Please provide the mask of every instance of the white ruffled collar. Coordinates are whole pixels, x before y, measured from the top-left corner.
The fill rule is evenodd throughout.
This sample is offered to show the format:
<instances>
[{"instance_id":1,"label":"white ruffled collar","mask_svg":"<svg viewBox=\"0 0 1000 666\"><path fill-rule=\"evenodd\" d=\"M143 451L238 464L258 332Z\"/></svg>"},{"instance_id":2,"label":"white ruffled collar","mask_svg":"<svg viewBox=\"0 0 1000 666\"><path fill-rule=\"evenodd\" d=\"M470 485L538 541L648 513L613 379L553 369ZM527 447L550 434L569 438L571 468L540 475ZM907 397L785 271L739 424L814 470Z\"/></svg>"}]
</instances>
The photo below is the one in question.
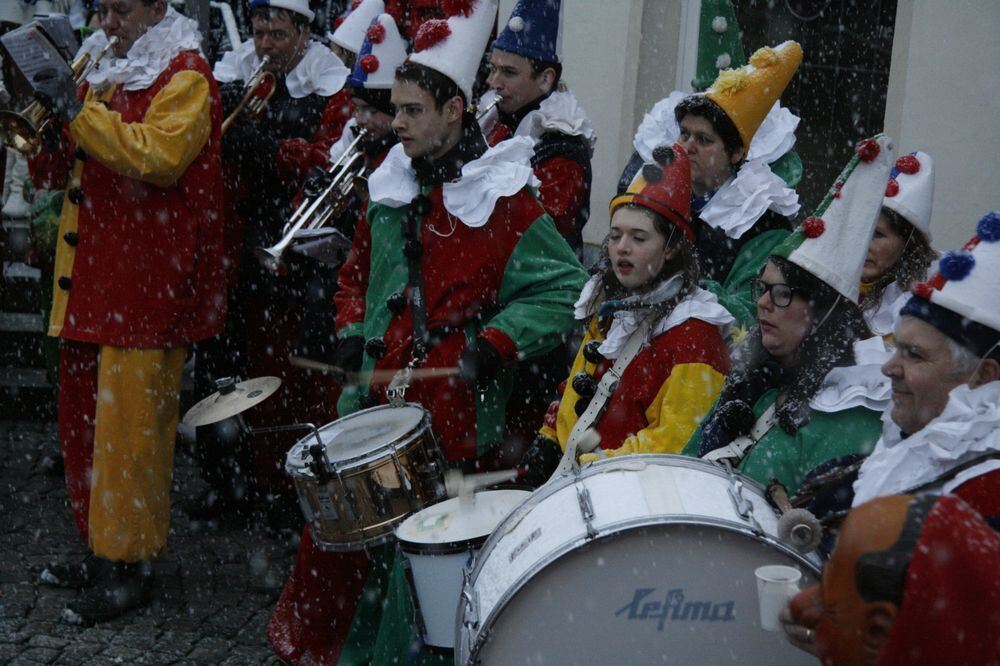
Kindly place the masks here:
<instances>
[{"instance_id":1,"label":"white ruffled collar","mask_svg":"<svg viewBox=\"0 0 1000 666\"><path fill-rule=\"evenodd\" d=\"M311 40L300 62L286 75L285 82L291 98L299 99L314 93L327 98L342 89L350 72L341 61L330 49L315 41ZM247 81L253 74L260 62L255 50L252 38L248 39L233 50L226 52L214 68L213 73L218 82Z\"/></svg>"},{"instance_id":2,"label":"white ruffled collar","mask_svg":"<svg viewBox=\"0 0 1000 666\"><path fill-rule=\"evenodd\" d=\"M854 342L854 366L834 367L824 379L819 389L810 401L810 406L818 411L830 413L847 410L856 407L863 407L879 413L887 407L891 399L891 381L880 370L893 353L879 336Z\"/></svg>"},{"instance_id":3,"label":"white ruffled collar","mask_svg":"<svg viewBox=\"0 0 1000 666\"><path fill-rule=\"evenodd\" d=\"M953 388L943 412L918 432L903 440L901 431L890 419L891 409L887 409L883 416L883 434L872 453L864 463L854 486L854 506L875 498L902 492L919 485L930 482L962 464L991 452L1000 452L1000 381L994 381L974 389L965 384ZM995 461L976 466L980 473L986 472L983 468L996 467ZM965 480L976 475L963 472Z\"/></svg>"},{"instance_id":4,"label":"white ruffled collar","mask_svg":"<svg viewBox=\"0 0 1000 666\"><path fill-rule=\"evenodd\" d=\"M691 319L698 319L720 327L720 333L725 338L731 324L735 321L731 314L719 303L715 295L701 288L696 288L653 327L650 337L655 337ZM631 335L639 326L647 309L633 310L622 309L614 313L609 331L599 348L600 355L615 361ZM579 320L586 320L593 316L600 304L593 298L601 288L601 275L594 275L585 285L574 307L574 317ZM674 297L682 284L681 276L674 276L662 282L653 291L624 298L623 303L640 301L650 304L657 304Z\"/></svg>"},{"instance_id":5,"label":"white ruffled collar","mask_svg":"<svg viewBox=\"0 0 1000 666\"><path fill-rule=\"evenodd\" d=\"M443 200L445 209L469 228L480 228L488 221L499 198L514 195L526 186L537 188L539 183L532 170L530 163L534 142L526 137L514 137L488 149L478 158L465 164L460 179L443 184ZM395 208L407 205L419 194L420 189L410 158L406 156L402 144L395 144L382 163L369 177L369 194L372 202Z\"/></svg>"},{"instance_id":6,"label":"white ruffled collar","mask_svg":"<svg viewBox=\"0 0 1000 666\"><path fill-rule=\"evenodd\" d=\"M96 90L102 90L112 85L121 84L126 91L144 90L153 84L179 53L192 50L200 52L201 35L197 27L197 22L180 14L169 5L164 18L136 40L124 58L118 58L109 50L99 64L85 79ZM108 44L108 38L102 29L91 34L81 45L79 53L87 53L93 58Z\"/></svg>"},{"instance_id":7,"label":"white ruffled collar","mask_svg":"<svg viewBox=\"0 0 1000 666\"><path fill-rule=\"evenodd\" d=\"M801 119L776 102L767 115L752 139L747 156L747 160L761 160L770 165L794 147L796 141L795 132ZM660 145L676 143L679 137L680 130L674 114L675 107L685 98L692 94L681 91L673 91L664 99L659 102L645 115L636 132L633 143L635 149L646 163L652 161L653 150Z\"/></svg>"},{"instance_id":8,"label":"white ruffled collar","mask_svg":"<svg viewBox=\"0 0 1000 666\"><path fill-rule=\"evenodd\" d=\"M783 179L776 175L764 161L759 159L743 162L735 177L729 179L711 198L706 206L698 213L698 217L712 228L721 229L731 238L738 239L748 230L770 209L785 217L794 216L800 209L798 193L787 186Z\"/></svg>"},{"instance_id":9,"label":"white ruffled collar","mask_svg":"<svg viewBox=\"0 0 1000 666\"><path fill-rule=\"evenodd\" d=\"M885 336L893 333L898 314L910 296L909 292L905 292L894 282L887 286L877 307L863 310L863 316L872 333L881 336Z\"/></svg>"},{"instance_id":10,"label":"white ruffled collar","mask_svg":"<svg viewBox=\"0 0 1000 666\"><path fill-rule=\"evenodd\" d=\"M592 152L596 141L596 136L590 121L576 97L570 91L555 91L543 100L538 108L525 115L514 132L514 136L527 136L536 141L546 132L553 131L570 136L582 136L589 144ZM479 121L484 134L488 135L498 122L499 114L495 106ZM490 88L480 99L480 107L488 107L496 98L496 92Z\"/></svg>"}]
</instances>

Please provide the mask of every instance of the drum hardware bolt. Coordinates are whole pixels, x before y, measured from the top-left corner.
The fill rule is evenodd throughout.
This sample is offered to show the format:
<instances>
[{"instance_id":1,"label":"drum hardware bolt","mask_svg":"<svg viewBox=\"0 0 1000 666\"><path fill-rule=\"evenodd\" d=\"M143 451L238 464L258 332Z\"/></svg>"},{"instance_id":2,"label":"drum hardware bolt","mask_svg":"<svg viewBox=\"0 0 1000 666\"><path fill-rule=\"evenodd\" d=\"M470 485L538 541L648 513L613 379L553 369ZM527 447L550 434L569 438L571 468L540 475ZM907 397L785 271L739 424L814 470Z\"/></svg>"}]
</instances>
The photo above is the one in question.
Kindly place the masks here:
<instances>
[{"instance_id":1,"label":"drum hardware bolt","mask_svg":"<svg viewBox=\"0 0 1000 666\"><path fill-rule=\"evenodd\" d=\"M738 475L733 469L729 459L722 459L723 465L726 470L730 480L730 486L728 489L728 493L735 509L738 514L749 522L752 530L758 534L763 534L764 530L756 519L753 514L753 505L743 494L743 484Z\"/></svg>"},{"instance_id":2,"label":"drum hardware bolt","mask_svg":"<svg viewBox=\"0 0 1000 666\"><path fill-rule=\"evenodd\" d=\"M582 519L584 521L587 532L586 538L589 540L594 538L599 535L593 525L594 511L588 488L581 485L576 485L577 497Z\"/></svg>"},{"instance_id":3,"label":"drum hardware bolt","mask_svg":"<svg viewBox=\"0 0 1000 666\"><path fill-rule=\"evenodd\" d=\"M236 387L236 379L233 377L223 377L215 380L215 383L217 392L223 395L229 394L235 391Z\"/></svg>"},{"instance_id":4,"label":"drum hardware bolt","mask_svg":"<svg viewBox=\"0 0 1000 666\"><path fill-rule=\"evenodd\" d=\"M313 473L319 486L326 485L330 480L332 476L329 467L329 462L327 458L324 445L320 444L312 444L308 450L312 460L307 466Z\"/></svg>"}]
</instances>

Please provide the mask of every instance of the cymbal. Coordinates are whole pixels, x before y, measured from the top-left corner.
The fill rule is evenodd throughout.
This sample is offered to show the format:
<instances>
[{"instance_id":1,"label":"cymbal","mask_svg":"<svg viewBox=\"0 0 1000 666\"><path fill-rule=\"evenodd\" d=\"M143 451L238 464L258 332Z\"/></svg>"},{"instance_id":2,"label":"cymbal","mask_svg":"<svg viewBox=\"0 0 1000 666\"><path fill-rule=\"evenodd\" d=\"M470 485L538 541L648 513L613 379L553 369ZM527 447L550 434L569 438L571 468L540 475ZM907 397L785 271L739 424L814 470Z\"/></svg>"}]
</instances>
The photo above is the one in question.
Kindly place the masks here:
<instances>
[{"instance_id":1,"label":"cymbal","mask_svg":"<svg viewBox=\"0 0 1000 666\"><path fill-rule=\"evenodd\" d=\"M281 379L271 376L264 376L225 386L215 393L201 400L187 411L182 421L185 425L196 427L214 423L236 415L263 401L274 393L281 386Z\"/></svg>"}]
</instances>

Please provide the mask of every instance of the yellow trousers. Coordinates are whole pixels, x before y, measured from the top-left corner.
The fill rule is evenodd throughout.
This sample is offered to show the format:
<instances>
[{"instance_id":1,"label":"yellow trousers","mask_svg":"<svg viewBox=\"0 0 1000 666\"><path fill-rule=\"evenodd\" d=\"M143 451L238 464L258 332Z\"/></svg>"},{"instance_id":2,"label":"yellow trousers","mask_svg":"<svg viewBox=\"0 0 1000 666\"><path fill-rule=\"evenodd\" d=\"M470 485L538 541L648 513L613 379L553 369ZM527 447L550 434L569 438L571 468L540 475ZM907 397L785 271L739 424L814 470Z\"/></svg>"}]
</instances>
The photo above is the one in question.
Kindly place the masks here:
<instances>
[{"instance_id":1,"label":"yellow trousers","mask_svg":"<svg viewBox=\"0 0 1000 666\"><path fill-rule=\"evenodd\" d=\"M170 517L170 497L176 429L179 417L179 396L186 348L154 349L126 349L101 345L99 359L92 476L88 522L89 544L95 555L111 560L133 562L147 560L161 553L166 544Z\"/></svg>"}]
</instances>

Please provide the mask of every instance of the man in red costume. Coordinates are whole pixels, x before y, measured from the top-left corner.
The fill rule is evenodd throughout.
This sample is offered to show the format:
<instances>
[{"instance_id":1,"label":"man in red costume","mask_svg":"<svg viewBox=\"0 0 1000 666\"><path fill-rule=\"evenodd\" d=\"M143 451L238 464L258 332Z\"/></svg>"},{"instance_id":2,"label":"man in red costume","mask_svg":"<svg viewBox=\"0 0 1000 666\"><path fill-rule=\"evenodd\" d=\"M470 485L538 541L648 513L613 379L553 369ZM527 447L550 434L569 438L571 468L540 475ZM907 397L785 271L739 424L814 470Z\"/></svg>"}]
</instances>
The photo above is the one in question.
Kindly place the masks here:
<instances>
[{"instance_id":1,"label":"man in red costume","mask_svg":"<svg viewBox=\"0 0 1000 666\"><path fill-rule=\"evenodd\" d=\"M68 604L65 619L85 623L109 619L149 600L151 571L148 563L165 549L169 525L171 479L182 370L188 345L220 332L226 311L222 262L221 180L219 160L221 104L209 66L199 54L200 36L195 23L169 8L166 0L100 0L101 28L81 48L92 55L117 38L107 57L88 77L80 98L70 74L50 69L35 75L36 95L67 127L67 156L76 150L61 218L50 335L62 338L59 421L71 505L77 525L92 552L83 563L52 565L42 573L43 582L90 589Z\"/></svg>"},{"instance_id":2,"label":"man in red costume","mask_svg":"<svg viewBox=\"0 0 1000 666\"><path fill-rule=\"evenodd\" d=\"M1000 663L1000 536L970 507L956 496L921 496L898 495L879 498L855 508L846 519L835 550L823 573L823 582L799 593L790 603L791 617L803 625L809 638L815 637L816 652L826 666L856 666L868 664L879 666Z\"/></svg>"}]
</instances>

